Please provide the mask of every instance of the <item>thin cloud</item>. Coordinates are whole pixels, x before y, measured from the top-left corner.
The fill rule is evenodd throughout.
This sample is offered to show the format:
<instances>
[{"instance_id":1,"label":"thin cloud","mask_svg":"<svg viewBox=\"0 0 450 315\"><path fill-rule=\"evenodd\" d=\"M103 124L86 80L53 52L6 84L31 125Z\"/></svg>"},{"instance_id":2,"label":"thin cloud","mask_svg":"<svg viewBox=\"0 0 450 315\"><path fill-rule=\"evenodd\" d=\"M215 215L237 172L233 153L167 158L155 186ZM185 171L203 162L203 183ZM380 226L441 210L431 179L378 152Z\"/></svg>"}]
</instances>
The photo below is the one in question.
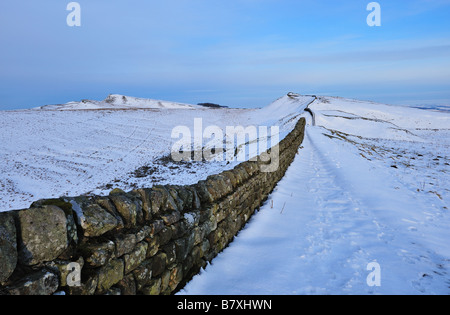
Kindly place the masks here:
<instances>
[{"instance_id":1,"label":"thin cloud","mask_svg":"<svg viewBox=\"0 0 450 315\"><path fill-rule=\"evenodd\" d=\"M450 45L440 45L442 46L420 47L412 49L382 50L368 50L352 51L333 53L320 54L297 56L292 56L280 57L257 61L261 63L321 63L339 64L346 63L373 63L391 61L407 61L440 58L450 56Z\"/></svg>"}]
</instances>

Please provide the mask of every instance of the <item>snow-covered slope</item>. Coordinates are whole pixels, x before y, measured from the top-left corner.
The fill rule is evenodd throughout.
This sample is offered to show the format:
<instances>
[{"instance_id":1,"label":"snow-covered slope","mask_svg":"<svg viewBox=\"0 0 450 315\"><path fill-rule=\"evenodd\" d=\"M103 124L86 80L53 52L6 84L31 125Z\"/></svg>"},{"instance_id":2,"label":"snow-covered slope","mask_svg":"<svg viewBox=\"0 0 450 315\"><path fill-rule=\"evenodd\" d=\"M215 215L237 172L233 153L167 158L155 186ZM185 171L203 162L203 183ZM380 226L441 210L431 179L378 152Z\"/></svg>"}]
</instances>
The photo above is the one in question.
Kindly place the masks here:
<instances>
[{"instance_id":1,"label":"snow-covered slope","mask_svg":"<svg viewBox=\"0 0 450 315\"><path fill-rule=\"evenodd\" d=\"M106 194L113 188L121 188L128 191L136 187L150 187L154 184L177 183L193 183L206 176L221 170L224 165L217 163L203 164L205 163L192 164L190 169L167 164L163 158L170 154L173 143L171 136L172 130L177 126L186 126L193 130L194 118L202 118L205 125L214 124L222 127L238 122L247 117L246 113L252 111L240 110L142 109L139 110L110 110L42 111L38 110L0 112L0 123L2 127L0 133L0 211L28 207L33 201L43 198L78 195L87 193Z\"/></svg>"},{"instance_id":2,"label":"snow-covered slope","mask_svg":"<svg viewBox=\"0 0 450 315\"><path fill-rule=\"evenodd\" d=\"M450 128L449 118L449 113L429 110L423 110L415 108L389 105L375 103L362 101L345 99L334 97L319 97L318 101L310 108L317 114L317 125L323 126L330 129L336 129L346 133L367 138L373 138L397 140L427 142L427 137L421 134L425 130L439 130L444 131Z\"/></svg>"},{"instance_id":3,"label":"snow-covered slope","mask_svg":"<svg viewBox=\"0 0 450 315\"><path fill-rule=\"evenodd\" d=\"M128 191L137 187L150 187L156 184L191 184L235 165L226 161L207 163L203 162L182 164L171 163L167 158L175 141L171 137L173 129L178 126L187 126L194 137L194 119L202 119L203 130L209 126L217 126L225 130L227 126L280 126L280 140L295 126L295 119L306 105L305 100L299 96L298 101L288 98L285 102L278 100L275 105L278 109L266 114L267 109L212 109L200 106L126 97L119 95L110 95L104 102L85 101L57 106L47 106L33 110L11 111L0 112L0 179L0 211L28 207L32 202L42 198L79 195L87 193L106 194L113 188L120 188ZM243 143L238 143L239 149L244 150Z\"/></svg>"},{"instance_id":4,"label":"snow-covered slope","mask_svg":"<svg viewBox=\"0 0 450 315\"><path fill-rule=\"evenodd\" d=\"M314 101L315 97L313 96L306 96L294 94L291 93L281 97L272 103L265 107L261 108L258 112L258 116L261 116L260 120L265 122L268 125L280 125L288 124L296 120L299 116L303 114L305 109L310 103Z\"/></svg>"},{"instance_id":5,"label":"snow-covered slope","mask_svg":"<svg viewBox=\"0 0 450 315\"><path fill-rule=\"evenodd\" d=\"M219 295L252 294L264 295L273 294L450 294L450 113L386 105L332 97L319 97L310 107L316 118L316 126L312 126L310 114L303 147L284 178L266 203L229 247L188 284L180 294L215 294ZM379 265L381 286L369 286L373 271L369 264L374 262Z\"/></svg>"},{"instance_id":6,"label":"snow-covered slope","mask_svg":"<svg viewBox=\"0 0 450 315\"><path fill-rule=\"evenodd\" d=\"M190 184L234 165L225 162L193 163L184 166L171 163L166 158L172 145L171 132L175 126L183 125L193 130L194 118L203 118L203 128L209 125L225 126L276 125L280 127L281 138L290 131L299 117L304 116L308 121L305 141L294 162L267 202L228 248L183 290L184 294L450 294L450 112L394 106L334 97L317 97L290 94L259 110L209 109L198 107L175 108L171 102L164 108L153 108L161 103L118 96L112 96L100 103L76 103L36 110L0 112L0 210L23 208L38 199L87 193L104 194L116 187L126 190L158 184ZM367 266L376 261L381 269L381 287L370 287L366 281L371 272ZM308 106L315 116L314 125L310 114L303 111Z\"/></svg>"},{"instance_id":7,"label":"snow-covered slope","mask_svg":"<svg viewBox=\"0 0 450 315\"><path fill-rule=\"evenodd\" d=\"M47 105L35 108L37 110L56 110L60 111L69 110L86 110L117 109L193 109L201 107L201 106L158 100L139 98L115 94L111 94L104 101L87 100L83 100L79 102L70 102L65 104L53 105Z\"/></svg>"}]
</instances>

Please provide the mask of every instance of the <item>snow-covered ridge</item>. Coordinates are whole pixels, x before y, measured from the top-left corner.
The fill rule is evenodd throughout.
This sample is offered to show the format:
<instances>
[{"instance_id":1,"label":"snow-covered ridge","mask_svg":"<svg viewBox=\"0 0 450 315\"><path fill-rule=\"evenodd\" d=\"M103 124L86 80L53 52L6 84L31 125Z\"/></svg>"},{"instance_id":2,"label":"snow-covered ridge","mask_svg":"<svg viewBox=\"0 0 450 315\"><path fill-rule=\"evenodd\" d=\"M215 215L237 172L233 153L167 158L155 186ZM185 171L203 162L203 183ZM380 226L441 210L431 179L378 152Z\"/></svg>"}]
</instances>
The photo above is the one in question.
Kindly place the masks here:
<instances>
[{"instance_id":1,"label":"snow-covered ridge","mask_svg":"<svg viewBox=\"0 0 450 315\"><path fill-rule=\"evenodd\" d=\"M78 102L75 101L64 104L51 105L47 105L35 108L33 110L57 110L61 111L70 110L91 110L114 109L189 109L202 108L202 106L189 104L142 98L133 97L117 94L110 94L108 97L101 101L91 100L82 100Z\"/></svg>"}]
</instances>

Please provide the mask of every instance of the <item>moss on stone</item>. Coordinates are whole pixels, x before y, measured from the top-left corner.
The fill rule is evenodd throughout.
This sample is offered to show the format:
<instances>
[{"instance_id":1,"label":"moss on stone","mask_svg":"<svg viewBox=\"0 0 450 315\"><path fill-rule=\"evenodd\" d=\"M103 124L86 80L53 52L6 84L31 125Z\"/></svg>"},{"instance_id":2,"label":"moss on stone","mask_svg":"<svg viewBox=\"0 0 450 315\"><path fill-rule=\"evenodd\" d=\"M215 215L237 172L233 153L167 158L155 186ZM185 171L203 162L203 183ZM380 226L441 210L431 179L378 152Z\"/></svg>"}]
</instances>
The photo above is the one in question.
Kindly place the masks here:
<instances>
[{"instance_id":1,"label":"moss on stone","mask_svg":"<svg viewBox=\"0 0 450 315\"><path fill-rule=\"evenodd\" d=\"M72 204L68 202L61 198L57 198L59 199L46 199L38 201L34 203L33 203L31 207L35 207L46 206L51 205L56 206L63 210L66 214L70 213L72 210Z\"/></svg>"}]
</instances>

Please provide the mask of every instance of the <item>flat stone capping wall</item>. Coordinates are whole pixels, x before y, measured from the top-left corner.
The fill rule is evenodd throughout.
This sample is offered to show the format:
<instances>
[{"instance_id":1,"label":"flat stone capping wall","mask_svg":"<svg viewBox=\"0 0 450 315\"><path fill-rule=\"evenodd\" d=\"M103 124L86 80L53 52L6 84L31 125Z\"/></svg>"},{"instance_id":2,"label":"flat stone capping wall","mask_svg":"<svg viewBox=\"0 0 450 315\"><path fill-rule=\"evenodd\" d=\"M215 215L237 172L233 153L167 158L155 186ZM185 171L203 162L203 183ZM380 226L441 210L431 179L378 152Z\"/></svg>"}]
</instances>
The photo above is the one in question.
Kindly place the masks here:
<instances>
[{"instance_id":1,"label":"flat stone capping wall","mask_svg":"<svg viewBox=\"0 0 450 315\"><path fill-rule=\"evenodd\" d=\"M29 209L0 213L0 295L49 295L53 294L88 295L100 294L147 295L174 294L230 243L256 210L260 207L281 179L292 162L304 138L305 119L301 118L292 132L278 144L280 158L278 170L271 173L261 172L262 160L244 162L234 168L189 186L155 186L149 189L137 189L127 193L116 188L108 196L84 196L42 200L33 203Z\"/></svg>"}]
</instances>

